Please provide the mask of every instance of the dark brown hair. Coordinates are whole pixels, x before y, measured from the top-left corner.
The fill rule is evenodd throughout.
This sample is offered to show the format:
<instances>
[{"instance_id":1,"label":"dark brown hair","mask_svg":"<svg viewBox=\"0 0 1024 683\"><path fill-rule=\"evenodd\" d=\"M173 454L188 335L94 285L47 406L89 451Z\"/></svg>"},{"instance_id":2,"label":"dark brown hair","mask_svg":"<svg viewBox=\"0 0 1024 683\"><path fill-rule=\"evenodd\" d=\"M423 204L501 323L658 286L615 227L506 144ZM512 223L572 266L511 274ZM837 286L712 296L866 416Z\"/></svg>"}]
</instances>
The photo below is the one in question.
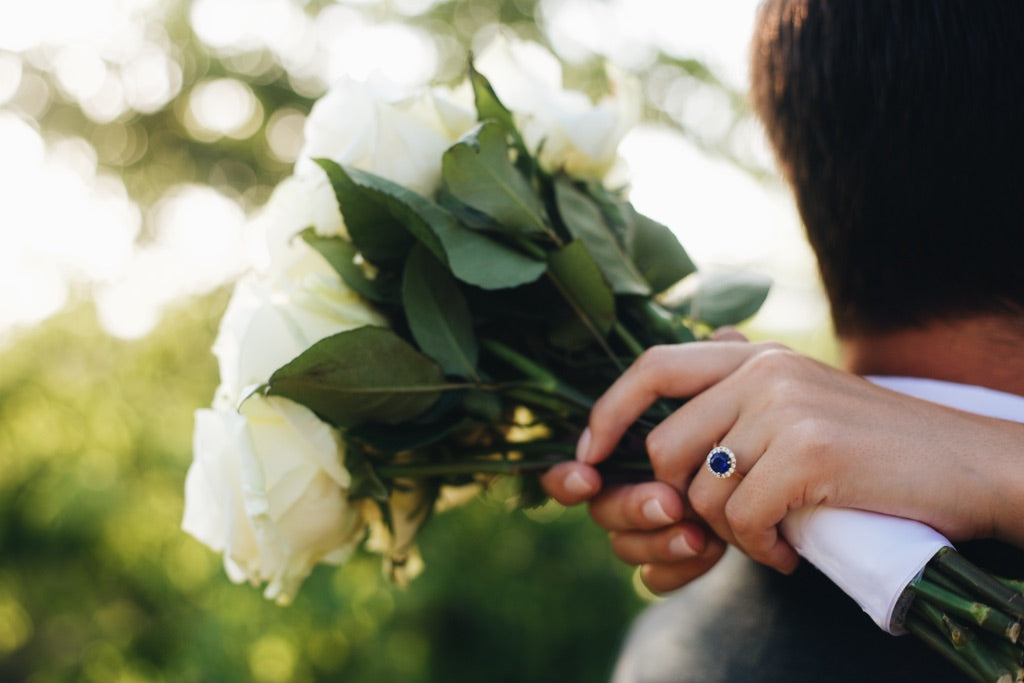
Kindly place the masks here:
<instances>
[{"instance_id":1,"label":"dark brown hair","mask_svg":"<svg viewBox=\"0 0 1024 683\"><path fill-rule=\"evenodd\" d=\"M769 0L761 6L751 48L751 96L787 181L791 184L830 299L837 333L890 331L933 321L977 314L1024 314L1024 2L983 0Z\"/></svg>"}]
</instances>

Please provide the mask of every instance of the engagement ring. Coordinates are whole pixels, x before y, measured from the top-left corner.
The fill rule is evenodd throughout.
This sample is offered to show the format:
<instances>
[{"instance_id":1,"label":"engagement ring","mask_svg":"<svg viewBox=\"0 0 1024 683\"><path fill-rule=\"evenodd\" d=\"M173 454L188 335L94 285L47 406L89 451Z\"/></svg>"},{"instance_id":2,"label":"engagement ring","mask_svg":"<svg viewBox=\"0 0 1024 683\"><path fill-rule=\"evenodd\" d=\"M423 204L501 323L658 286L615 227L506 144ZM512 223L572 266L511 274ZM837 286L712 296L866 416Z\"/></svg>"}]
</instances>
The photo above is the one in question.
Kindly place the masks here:
<instances>
[{"instance_id":1,"label":"engagement ring","mask_svg":"<svg viewBox=\"0 0 1024 683\"><path fill-rule=\"evenodd\" d=\"M736 456L730 449L724 446L715 446L709 453L706 460L707 466L710 472L717 478L728 478L736 471Z\"/></svg>"}]
</instances>

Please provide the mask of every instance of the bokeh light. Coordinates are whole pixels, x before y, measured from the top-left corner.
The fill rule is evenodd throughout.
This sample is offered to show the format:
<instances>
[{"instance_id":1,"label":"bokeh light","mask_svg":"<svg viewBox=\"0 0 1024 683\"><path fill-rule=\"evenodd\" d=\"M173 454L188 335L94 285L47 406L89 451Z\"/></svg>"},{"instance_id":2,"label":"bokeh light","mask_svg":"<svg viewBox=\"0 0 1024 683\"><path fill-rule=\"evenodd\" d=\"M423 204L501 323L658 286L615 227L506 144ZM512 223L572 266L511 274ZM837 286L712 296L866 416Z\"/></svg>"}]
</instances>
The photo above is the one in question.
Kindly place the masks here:
<instances>
[{"instance_id":1,"label":"bokeh light","mask_svg":"<svg viewBox=\"0 0 1024 683\"><path fill-rule=\"evenodd\" d=\"M190 93L189 104L185 117L185 124L196 139L212 142L223 136L239 139L247 138L260 129L263 117L263 109L250 87L240 80L229 78L220 78L201 82L196 85Z\"/></svg>"},{"instance_id":2,"label":"bokeh light","mask_svg":"<svg viewBox=\"0 0 1024 683\"><path fill-rule=\"evenodd\" d=\"M37 322L59 310L68 299L72 283L110 278L130 256L140 227L140 214L117 179L97 172L95 150L81 138L66 138L47 146L34 128L14 114L0 112L0 147L6 151L0 158L0 245L0 287L20 295L4 297L0 303L0 329Z\"/></svg>"},{"instance_id":3,"label":"bokeh light","mask_svg":"<svg viewBox=\"0 0 1024 683\"><path fill-rule=\"evenodd\" d=\"M292 108L284 108L273 113L267 123L266 130L266 135L269 151L279 160L286 163L293 163L298 157L304 141L303 132L306 116L303 112Z\"/></svg>"},{"instance_id":4,"label":"bokeh light","mask_svg":"<svg viewBox=\"0 0 1024 683\"><path fill-rule=\"evenodd\" d=\"M22 62L15 54L4 52L0 52L0 105L6 103L18 90L21 83L22 71Z\"/></svg>"},{"instance_id":5,"label":"bokeh light","mask_svg":"<svg viewBox=\"0 0 1024 683\"><path fill-rule=\"evenodd\" d=\"M147 219L155 235L147 244L137 247L118 274L99 285L95 293L97 313L105 329L118 336L132 338L144 335L155 326L165 308L186 296L204 293L241 272L248 262L249 249L246 245L244 228L245 214L236 202L209 187L199 186L172 187L151 210Z\"/></svg>"}]
</instances>

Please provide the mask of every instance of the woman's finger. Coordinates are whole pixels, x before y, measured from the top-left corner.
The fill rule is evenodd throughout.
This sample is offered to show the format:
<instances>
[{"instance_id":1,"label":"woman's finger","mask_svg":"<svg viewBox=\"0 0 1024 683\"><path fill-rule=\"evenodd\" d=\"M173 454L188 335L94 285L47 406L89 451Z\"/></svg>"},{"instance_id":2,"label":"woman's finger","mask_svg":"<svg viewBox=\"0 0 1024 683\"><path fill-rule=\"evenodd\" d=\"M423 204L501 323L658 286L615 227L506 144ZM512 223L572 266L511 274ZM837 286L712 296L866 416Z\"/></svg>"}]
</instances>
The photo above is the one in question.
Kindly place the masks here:
<instances>
[{"instance_id":1,"label":"woman's finger","mask_svg":"<svg viewBox=\"0 0 1024 683\"><path fill-rule=\"evenodd\" d=\"M552 467L540 477L540 482L545 491L554 499L564 505L574 505L588 500L598 493L602 484L600 475L593 467L577 462L564 462Z\"/></svg>"},{"instance_id":2,"label":"woman's finger","mask_svg":"<svg viewBox=\"0 0 1024 683\"><path fill-rule=\"evenodd\" d=\"M659 397L688 397L696 395L726 378L751 357L766 350L769 345L734 342L697 342L683 345L654 347L645 352L605 393L597 402L591 412L588 428L581 437L576 455L580 461L592 464L605 459L613 450L625 432Z\"/></svg>"},{"instance_id":3,"label":"woman's finger","mask_svg":"<svg viewBox=\"0 0 1024 683\"><path fill-rule=\"evenodd\" d=\"M646 586L657 594L677 589L704 574L716 564L724 554L726 546L720 539L710 538L703 552L694 559L673 563L655 563L644 565L641 570L641 577Z\"/></svg>"},{"instance_id":4,"label":"woman's finger","mask_svg":"<svg viewBox=\"0 0 1024 683\"><path fill-rule=\"evenodd\" d=\"M744 334L734 327L730 326L725 326L715 330L710 336L711 341L734 341L745 342L749 341Z\"/></svg>"},{"instance_id":5,"label":"woman's finger","mask_svg":"<svg viewBox=\"0 0 1024 683\"><path fill-rule=\"evenodd\" d=\"M722 510L724 525L728 527L729 539L753 559L785 573L791 573L800 562L796 552L779 532L779 525L790 509L823 502L805 500L799 495L786 493L806 490L804 478L781 465L781 459L772 457L770 453L759 459L745 479L741 481L729 497Z\"/></svg>"},{"instance_id":6,"label":"woman's finger","mask_svg":"<svg viewBox=\"0 0 1024 683\"><path fill-rule=\"evenodd\" d=\"M610 534L610 540L613 551L624 562L635 565L654 563L674 563L698 557L706 548L708 534L706 528L696 522L684 522L648 532L639 531L615 532Z\"/></svg>"},{"instance_id":7,"label":"woman's finger","mask_svg":"<svg viewBox=\"0 0 1024 683\"><path fill-rule=\"evenodd\" d=\"M598 525L610 531L654 530L681 521L688 512L680 493L664 482L652 481L615 487L603 491L593 499L590 505L590 515Z\"/></svg>"},{"instance_id":8,"label":"woman's finger","mask_svg":"<svg viewBox=\"0 0 1024 683\"><path fill-rule=\"evenodd\" d=\"M740 406L736 400L727 393L716 391L716 386L694 397L663 421L647 435L646 449L657 478L668 483L680 491L686 491L694 475L703 464L709 452L733 427L739 417Z\"/></svg>"}]
</instances>

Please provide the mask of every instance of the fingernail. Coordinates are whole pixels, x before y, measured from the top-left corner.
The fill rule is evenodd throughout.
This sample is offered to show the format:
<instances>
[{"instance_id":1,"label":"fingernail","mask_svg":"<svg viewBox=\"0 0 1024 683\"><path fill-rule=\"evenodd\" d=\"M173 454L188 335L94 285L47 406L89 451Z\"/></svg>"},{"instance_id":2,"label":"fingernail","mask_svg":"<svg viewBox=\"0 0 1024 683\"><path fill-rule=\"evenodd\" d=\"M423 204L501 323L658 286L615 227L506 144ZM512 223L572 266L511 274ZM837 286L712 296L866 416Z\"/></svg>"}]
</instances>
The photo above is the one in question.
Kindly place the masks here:
<instances>
[{"instance_id":1,"label":"fingernail","mask_svg":"<svg viewBox=\"0 0 1024 683\"><path fill-rule=\"evenodd\" d=\"M644 516L648 521L661 525L670 524L673 520L666 512L658 499L652 498L645 502L642 507L642 512Z\"/></svg>"},{"instance_id":2,"label":"fingernail","mask_svg":"<svg viewBox=\"0 0 1024 683\"><path fill-rule=\"evenodd\" d=\"M576 449L576 459L581 462L587 462L587 458L589 453L589 449L591 440L591 433L590 433L589 427L583 430L578 441Z\"/></svg>"},{"instance_id":3,"label":"fingernail","mask_svg":"<svg viewBox=\"0 0 1024 683\"><path fill-rule=\"evenodd\" d=\"M573 471L564 479L564 486L567 491L577 496L586 496L590 494L594 491L594 487L578 472Z\"/></svg>"},{"instance_id":4,"label":"fingernail","mask_svg":"<svg viewBox=\"0 0 1024 683\"><path fill-rule=\"evenodd\" d=\"M679 534L670 540L669 545L669 550L672 556L679 558L689 558L697 555L697 551L691 546L689 542L683 534Z\"/></svg>"}]
</instances>

